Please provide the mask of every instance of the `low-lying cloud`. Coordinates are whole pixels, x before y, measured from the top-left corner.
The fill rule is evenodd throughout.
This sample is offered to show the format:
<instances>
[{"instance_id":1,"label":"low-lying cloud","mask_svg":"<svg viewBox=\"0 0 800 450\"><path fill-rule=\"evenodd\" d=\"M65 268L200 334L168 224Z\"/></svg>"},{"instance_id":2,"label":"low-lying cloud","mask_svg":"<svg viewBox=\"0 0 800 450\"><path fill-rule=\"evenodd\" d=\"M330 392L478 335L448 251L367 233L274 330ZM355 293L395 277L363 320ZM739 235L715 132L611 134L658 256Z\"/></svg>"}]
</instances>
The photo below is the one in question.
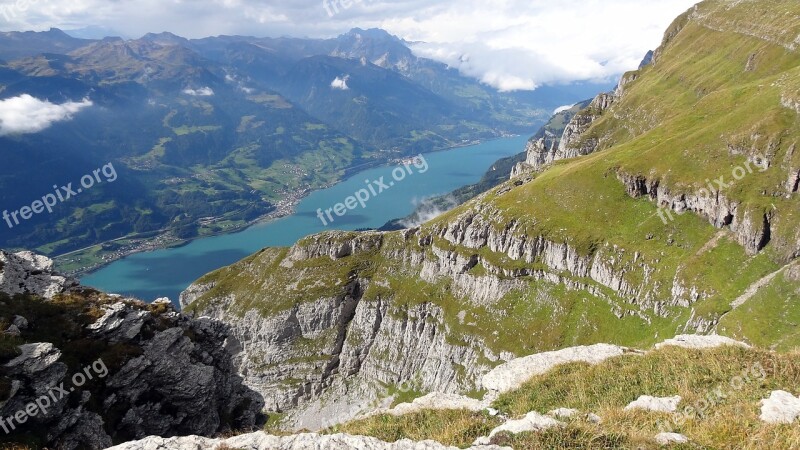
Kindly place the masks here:
<instances>
[{"instance_id":1,"label":"low-lying cloud","mask_svg":"<svg viewBox=\"0 0 800 450\"><path fill-rule=\"evenodd\" d=\"M342 77L344 78L337 77L331 82L331 86L333 89L348 90L349 90L349 88L347 84L348 79L349 81L349 76Z\"/></svg>"},{"instance_id":2,"label":"low-lying cloud","mask_svg":"<svg viewBox=\"0 0 800 450\"><path fill-rule=\"evenodd\" d=\"M196 90L189 88L183 90L183 93L192 96L202 96L200 97L209 96L213 96L215 91L209 87L204 87Z\"/></svg>"},{"instance_id":3,"label":"low-lying cloud","mask_svg":"<svg viewBox=\"0 0 800 450\"><path fill-rule=\"evenodd\" d=\"M93 105L92 101L87 98L79 102L69 102L61 104L55 104L45 100L40 100L27 94L21 96L0 100L0 136L36 133L46 129L56 122L71 120L73 115L85 108Z\"/></svg>"}]
</instances>

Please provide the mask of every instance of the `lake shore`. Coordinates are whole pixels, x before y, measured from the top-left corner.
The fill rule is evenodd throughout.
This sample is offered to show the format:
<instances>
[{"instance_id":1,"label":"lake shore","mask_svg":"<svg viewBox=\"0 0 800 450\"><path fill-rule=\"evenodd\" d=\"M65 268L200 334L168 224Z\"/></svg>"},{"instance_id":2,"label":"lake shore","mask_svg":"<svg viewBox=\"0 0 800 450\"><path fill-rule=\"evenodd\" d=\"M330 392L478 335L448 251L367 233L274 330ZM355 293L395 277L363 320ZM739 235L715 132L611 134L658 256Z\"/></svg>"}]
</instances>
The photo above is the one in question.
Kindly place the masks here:
<instances>
[{"instance_id":1,"label":"lake shore","mask_svg":"<svg viewBox=\"0 0 800 450\"><path fill-rule=\"evenodd\" d=\"M138 238L134 236L128 236L96 244L92 246L54 257L56 268L66 275L79 278L90 275L113 263L136 254L186 246L197 240L241 232L253 226L264 224L295 214L297 205L310 194L329 188L363 172L380 167L389 167L398 163L403 158L393 158L388 160L372 162L355 167L343 169L344 174L340 180L333 184L314 188L304 188L291 194L277 203L274 211L243 224L235 226L216 232L185 239L178 238L170 232L166 232L144 238ZM479 145L498 139L512 138L520 136L513 134L504 134L496 138L484 141L476 140L461 143L424 153L426 155ZM109 251L102 251L102 246L121 241L126 243L120 248ZM88 259L89 263L76 269L74 266L80 264L84 258ZM94 255L90 252L100 253Z\"/></svg>"}]
</instances>

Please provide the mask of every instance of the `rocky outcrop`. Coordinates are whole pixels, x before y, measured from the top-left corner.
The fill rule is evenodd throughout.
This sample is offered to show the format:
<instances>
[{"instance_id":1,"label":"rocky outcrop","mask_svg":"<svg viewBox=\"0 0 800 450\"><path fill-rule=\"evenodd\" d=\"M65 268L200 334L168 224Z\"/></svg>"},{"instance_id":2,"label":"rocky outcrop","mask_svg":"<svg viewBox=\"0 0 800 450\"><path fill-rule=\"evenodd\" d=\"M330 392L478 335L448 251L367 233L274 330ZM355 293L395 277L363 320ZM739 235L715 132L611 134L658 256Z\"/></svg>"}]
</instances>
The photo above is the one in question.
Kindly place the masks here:
<instances>
[{"instance_id":1,"label":"rocky outcrop","mask_svg":"<svg viewBox=\"0 0 800 450\"><path fill-rule=\"evenodd\" d=\"M524 383L533 377L548 372L557 365L575 362L583 362L591 364L598 364L610 358L621 356L627 351L625 348L606 344L598 344L593 346L573 347L551 352L542 353L512 360L494 369L482 377L482 385L486 390L502 393L519 388Z\"/></svg>"},{"instance_id":2,"label":"rocky outcrop","mask_svg":"<svg viewBox=\"0 0 800 450\"><path fill-rule=\"evenodd\" d=\"M410 403L403 403L391 409L378 409L369 415L384 414L388 414L398 416L415 413L425 410L445 410L449 409L458 410L481 411L488 408L488 402L467 397L455 394L446 394L438 392L433 392L424 396L415 399Z\"/></svg>"},{"instance_id":3,"label":"rocky outcrop","mask_svg":"<svg viewBox=\"0 0 800 450\"><path fill-rule=\"evenodd\" d=\"M200 313L232 324L233 334L244 344L234 359L246 384L263 395L268 411L291 412L286 425L292 428L317 430L345 421L383 405L389 395L386 387L412 383L416 391L437 391L451 393L472 389L479 373L488 369L482 360L499 358L483 347L478 339L467 336L462 337L471 345L458 345L449 341L442 309L429 303L401 310L384 301L367 301L362 297L369 281L355 278L344 295L299 304L285 311L266 317L253 309L240 317L232 317L223 305L205 309ZM191 304L192 298L184 297Z\"/></svg>"},{"instance_id":4,"label":"rocky outcrop","mask_svg":"<svg viewBox=\"0 0 800 450\"><path fill-rule=\"evenodd\" d=\"M514 434L528 432L538 432L550 429L564 426L564 423L549 417L541 415L537 412L530 412L520 419L510 420L499 426L491 430L488 436L479 438L475 441L475 445L482 445L489 444L494 436L499 433L504 432Z\"/></svg>"},{"instance_id":5,"label":"rocky outcrop","mask_svg":"<svg viewBox=\"0 0 800 450\"><path fill-rule=\"evenodd\" d=\"M209 319L191 319L174 311L167 300L149 306L139 301L99 293L66 283L46 265L39 264L40 272L20 279L35 280L32 287L15 285L29 297L3 301L0 321L13 321L19 332L14 337L19 343L16 357L0 357L0 417L17 419L0 422L0 427L9 427L6 438L12 442L35 435L42 445L62 449L86 448L101 449L121 440L141 438L151 435L169 436L194 434L210 436L219 433L253 428L261 425L263 402L260 395L244 386L234 367L231 357L239 343L232 338L226 325ZM12 259L4 265L0 277L18 276L30 267ZM53 285L70 288L69 302L56 298L42 299L32 293L57 293ZM20 258L23 262L42 260L38 258ZM61 332L51 330L55 323ZM43 290L42 280L58 280L45 283Z\"/></svg>"},{"instance_id":6,"label":"rocky outcrop","mask_svg":"<svg viewBox=\"0 0 800 450\"><path fill-rule=\"evenodd\" d=\"M526 155L526 160L516 165L512 171L511 178L515 178L529 171L537 171L554 161L555 155L561 136L557 136L549 132L545 132L544 136L537 139L532 139L527 143L525 151Z\"/></svg>"},{"instance_id":7,"label":"rocky outcrop","mask_svg":"<svg viewBox=\"0 0 800 450\"><path fill-rule=\"evenodd\" d=\"M630 403L624 408L626 411L631 410L641 410L668 413L674 413L677 409L682 399L680 396L666 397L660 398L646 395L642 395L636 400Z\"/></svg>"},{"instance_id":8,"label":"rocky outcrop","mask_svg":"<svg viewBox=\"0 0 800 450\"><path fill-rule=\"evenodd\" d=\"M445 446L434 441L415 442L407 439L403 439L393 443L384 442L372 437L356 436L341 434L328 435L310 434L302 434L290 436L274 436L261 432L257 432L224 439L213 439L194 436L175 438L165 438L151 437L138 441L129 442L110 448L109 450L211 450L224 448L258 450L309 450L314 449L337 450L458 450L458 448ZM475 445L466 450L512 450L508 447L501 447L493 445Z\"/></svg>"},{"instance_id":9,"label":"rocky outcrop","mask_svg":"<svg viewBox=\"0 0 800 450\"><path fill-rule=\"evenodd\" d=\"M586 133L594 122L604 114L613 104L616 98L616 93L604 93L597 96L587 107L576 114L571 118L568 124L560 135L556 135L549 131L529 141L526 147L526 161L515 166L511 175L512 179L531 171L539 171L544 167L556 161L591 154L598 148L599 138L586 136Z\"/></svg>"},{"instance_id":10,"label":"rocky outcrop","mask_svg":"<svg viewBox=\"0 0 800 450\"><path fill-rule=\"evenodd\" d=\"M786 391L772 391L769 398L761 400L761 410L760 419L766 423L779 424L790 424L795 422L800 415L800 398L797 397Z\"/></svg>"},{"instance_id":11,"label":"rocky outcrop","mask_svg":"<svg viewBox=\"0 0 800 450\"><path fill-rule=\"evenodd\" d=\"M0 292L4 292L10 295L21 294L30 294L49 299L78 285L76 280L53 273L53 261L47 257L29 252L10 253L0 250Z\"/></svg>"},{"instance_id":12,"label":"rocky outcrop","mask_svg":"<svg viewBox=\"0 0 800 450\"><path fill-rule=\"evenodd\" d=\"M663 343L656 344L655 348L658 349L671 346L692 349L706 349L715 348L723 346L738 346L747 348L751 347L747 344L724 336L716 335L679 335L674 338L665 340Z\"/></svg>"},{"instance_id":13,"label":"rocky outcrop","mask_svg":"<svg viewBox=\"0 0 800 450\"><path fill-rule=\"evenodd\" d=\"M706 218L710 224L718 228L729 227L735 234L737 240L749 254L755 254L762 250L770 241L772 233L772 215L768 213L760 213L755 210L743 208L740 203L727 199L723 193L703 188L695 192L674 192L659 179L649 178L639 175L631 175L619 170L617 177L624 185L629 195L635 198L644 196L648 197L661 208L666 208L667 212L661 214L661 220L667 223L672 222L676 216L672 214L680 215L691 212Z\"/></svg>"},{"instance_id":14,"label":"rocky outcrop","mask_svg":"<svg viewBox=\"0 0 800 450\"><path fill-rule=\"evenodd\" d=\"M614 104L616 97L614 93L605 93L597 96L586 109L577 114L566 127L552 160L558 160L584 156L593 153L597 148L599 144L599 136L587 136L587 132L594 122L599 118Z\"/></svg>"},{"instance_id":15,"label":"rocky outcrop","mask_svg":"<svg viewBox=\"0 0 800 450\"><path fill-rule=\"evenodd\" d=\"M527 277L563 285L572 290L583 290L601 298L607 298L600 286L607 288L626 301L661 314L665 305L679 304L682 300L676 297L667 301L659 298L659 286L646 281L654 269L645 262L636 258L632 261L623 263L621 256L625 251L615 246L601 246L591 252L583 253L566 243L553 242L541 236L530 236L525 233L520 222L514 220L502 227L487 218L497 216L498 212L487 206L480 206L455 218L451 222L434 227L430 232L453 245L475 252L484 249L506 256L512 260L532 265L541 264L549 270L523 269L509 270L497 267L485 258L476 255L472 263L485 265L489 272L501 277ZM642 273L641 284L635 285L628 282L625 276L630 272ZM626 314L619 310L610 301L610 305L619 316Z\"/></svg>"},{"instance_id":16,"label":"rocky outcrop","mask_svg":"<svg viewBox=\"0 0 800 450\"><path fill-rule=\"evenodd\" d=\"M656 443L662 446L666 446L676 444L685 444L689 442L689 439L685 436L681 434L675 433L662 432L656 435L654 439Z\"/></svg>"}]
</instances>

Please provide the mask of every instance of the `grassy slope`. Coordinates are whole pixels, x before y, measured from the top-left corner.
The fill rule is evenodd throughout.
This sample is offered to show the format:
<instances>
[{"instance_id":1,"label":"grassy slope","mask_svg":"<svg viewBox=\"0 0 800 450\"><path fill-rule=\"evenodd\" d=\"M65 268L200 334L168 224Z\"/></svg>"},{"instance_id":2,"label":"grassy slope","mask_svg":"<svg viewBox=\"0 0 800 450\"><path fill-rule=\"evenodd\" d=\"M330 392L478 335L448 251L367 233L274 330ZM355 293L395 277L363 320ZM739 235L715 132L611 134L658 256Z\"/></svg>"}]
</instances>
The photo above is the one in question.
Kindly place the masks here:
<instances>
[{"instance_id":1,"label":"grassy slope","mask_svg":"<svg viewBox=\"0 0 800 450\"><path fill-rule=\"evenodd\" d=\"M800 443L800 432L795 425L767 425L759 421L759 401L775 390L791 389L800 382L800 359L797 354L777 354L763 350L725 347L704 351L667 348L642 356L633 354L612 359L597 366L576 363L557 367L549 373L533 378L519 389L502 395L493 405L508 417L520 417L531 411L545 413L557 408L573 408L585 413L597 413L603 420L599 425L583 421L583 414L567 421L566 427L542 433L523 433L516 435L496 435L495 442L521 449L584 448L658 448L651 439L663 429L684 434L697 445L675 446L671 448L735 448L739 449L792 448ZM448 445L467 446L502 421L486 414L463 411L423 411L400 417L384 415L353 422L333 430L374 436L391 442L403 438L436 440ZM640 411L623 411L624 407L640 395L667 396L680 395L682 399L678 415Z\"/></svg>"},{"instance_id":2,"label":"grassy slope","mask_svg":"<svg viewBox=\"0 0 800 450\"><path fill-rule=\"evenodd\" d=\"M673 24L655 65L644 68L638 79L626 87L626 95L590 129L588 136L598 137L602 146L596 154L558 163L520 187L510 182L424 225L417 235L405 240L399 232L384 234L382 248L357 256L334 260L322 256L289 268L282 264L286 249L271 249L198 280L218 284L189 309L200 310L233 292L238 301L230 308L239 315L254 307L267 315L290 308L293 304L344 295L346 282L354 277L369 281L365 300L390 300L390 314L403 314L408 306L430 301L444 309L445 329L452 342L461 342L464 335L479 336L492 351L521 355L568 346L599 342L645 347L684 330L689 318L722 319L717 331L765 347L792 350L800 343L795 310L800 277L789 270L776 277L735 312L729 304L759 280L781 268L797 249L797 200L783 189L790 169L800 167L792 148L799 130L795 111L782 105L782 100L800 98L799 58L786 39L800 33L800 5L787 0L737 2L705 1L691 17L684 15ZM433 246L482 261L468 273L478 278L498 268L543 270L597 290L600 295L526 277L516 279L522 285L491 305L479 305L454 293L452 280L445 277L430 283L419 279L419 268L396 258L397 253L420 252L434 259L432 247L419 247L418 238L438 233L454 221L474 215L502 230L516 222L518 233L572 246L581 254L605 259L630 285L643 287L646 297L626 298L593 281L546 267L540 259L527 263L485 249L460 248L436 237ZM767 172L750 174L722 193L741 204L739 212L772 209L774 231L769 245L757 255L749 255L729 230L718 230L696 214L679 215L666 225L658 218L656 205L647 199L630 197L616 175L621 171L658 180L673 192L695 192L708 180L722 175L733 182L732 170L757 153L766 153L772 164ZM667 306L662 314L654 314L652 303L671 299L676 285L698 294L699 301L683 296L692 307ZM300 241L300 247L319 239L350 239L357 235L332 233Z\"/></svg>"},{"instance_id":3,"label":"grassy slope","mask_svg":"<svg viewBox=\"0 0 800 450\"><path fill-rule=\"evenodd\" d=\"M454 336L466 333L482 336L493 350L518 354L598 341L647 346L682 329L691 316L714 319L724 316L724 332L768 346L780 340L780 348L793 348L798 342L792 320L771 321L773 332L765 334L749 324L758 319L737 310L729 315L730 303L756 281L780 268L796 249L796 198L780 193L790 168L800 166L790 150L799 130L795 111L781 105L781 99L797 91L800 56L781 45L735 31L739 14L764 18L762 33L772 40L771 16L761 11L778 11L783 18L780 39L800 31L799 6L792 1L744 2L729 11L727 2L710 1L701 5L691 21L682 16L674 25L655 65L644 68L640 78L627 86L625 96L590 129L588 136L600 137L601 150L589 156L558 163L523 186L504 185L424 225L419 235L432 234L465 215L477 214L500 230L515 222L528 238L541 236L553 242L567 243L584 255L600 255L624 272L623 279L633 286L644 286L651 300L668 300L676 284L701 295L691 308L672 306L662 316L593 282L563 272L557 275L598 288L605 298L522 277L523 288L511 292L493 306L477 306L451 292L449 280L429 284L418 279L418 269L389 256L393 250L421 251L414 238L404 241L398 233L386 235L383 251L335 261L325 257L303 263L303 271L282 267L266 253L252 260L211 274L200 281L221 282L195 308L231 292L242 294L235 308L240 312L255 307L268 314L292 304L342 294L344 281L354 272L384 289L376 294L393 298L395 309L411 302L433 302L444 308L448 327ZM722 194L742 204L740 211L774 207L773 236L769 245L757 255L749 255L729 231L720 231L695 214L678 215L666 225L658 218L656 205L645 198L632 199L616 176L619 171L658 179L673 192L697 190L709 179L723 175L732 182L732 170L745 162L750 153L769 153L772 164L768 171L750 174ZM528 264L485 249L456 248L444 240L436 240L436 247L478 257L496 267L546 269L540 260ZM764 323L783 313L774 304L775 289L751 300L752 304L768 304L759 308L746 304L742 310L763 314ZM635 313L619 320L611 311L623 309ZM793 290L799 283L782 278L785 290ZM482 264L470 272L477 277L485 274ZM790 296L782 307L790 311L794 304ZM460 311L466 311L468 320L455 320Z\"/></svg>"}]
</instances>

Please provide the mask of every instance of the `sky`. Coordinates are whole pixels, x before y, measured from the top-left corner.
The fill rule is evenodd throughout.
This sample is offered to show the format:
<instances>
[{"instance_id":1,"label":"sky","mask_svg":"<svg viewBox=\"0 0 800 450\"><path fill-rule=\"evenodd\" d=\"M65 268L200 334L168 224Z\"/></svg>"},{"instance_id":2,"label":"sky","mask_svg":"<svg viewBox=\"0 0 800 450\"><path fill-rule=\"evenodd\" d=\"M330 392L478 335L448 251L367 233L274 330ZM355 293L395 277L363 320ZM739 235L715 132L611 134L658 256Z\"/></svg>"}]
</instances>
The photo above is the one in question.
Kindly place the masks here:
<instances>
[{"instance_id":1,"label":"sky","mask_svg":"<svg viewBox=\"0 0 800 450\"><path fill-rule=\"evenodd\" d=\"M656 2L635 0L251 0L0 0L0 31L46 30L52 27L71 30L93 27L111 30L125 37L136 38L150 32L168 31L189 38L233 34L259 36L332 37L354 28L382 28L414 44L412 48L416 54L444 62L500 90L529 90L541 85L605 79L636 68L646 52L658 46L665 30L677 16L695 4L696 0L660 0Z\"/></svg>"}]
</instances>

